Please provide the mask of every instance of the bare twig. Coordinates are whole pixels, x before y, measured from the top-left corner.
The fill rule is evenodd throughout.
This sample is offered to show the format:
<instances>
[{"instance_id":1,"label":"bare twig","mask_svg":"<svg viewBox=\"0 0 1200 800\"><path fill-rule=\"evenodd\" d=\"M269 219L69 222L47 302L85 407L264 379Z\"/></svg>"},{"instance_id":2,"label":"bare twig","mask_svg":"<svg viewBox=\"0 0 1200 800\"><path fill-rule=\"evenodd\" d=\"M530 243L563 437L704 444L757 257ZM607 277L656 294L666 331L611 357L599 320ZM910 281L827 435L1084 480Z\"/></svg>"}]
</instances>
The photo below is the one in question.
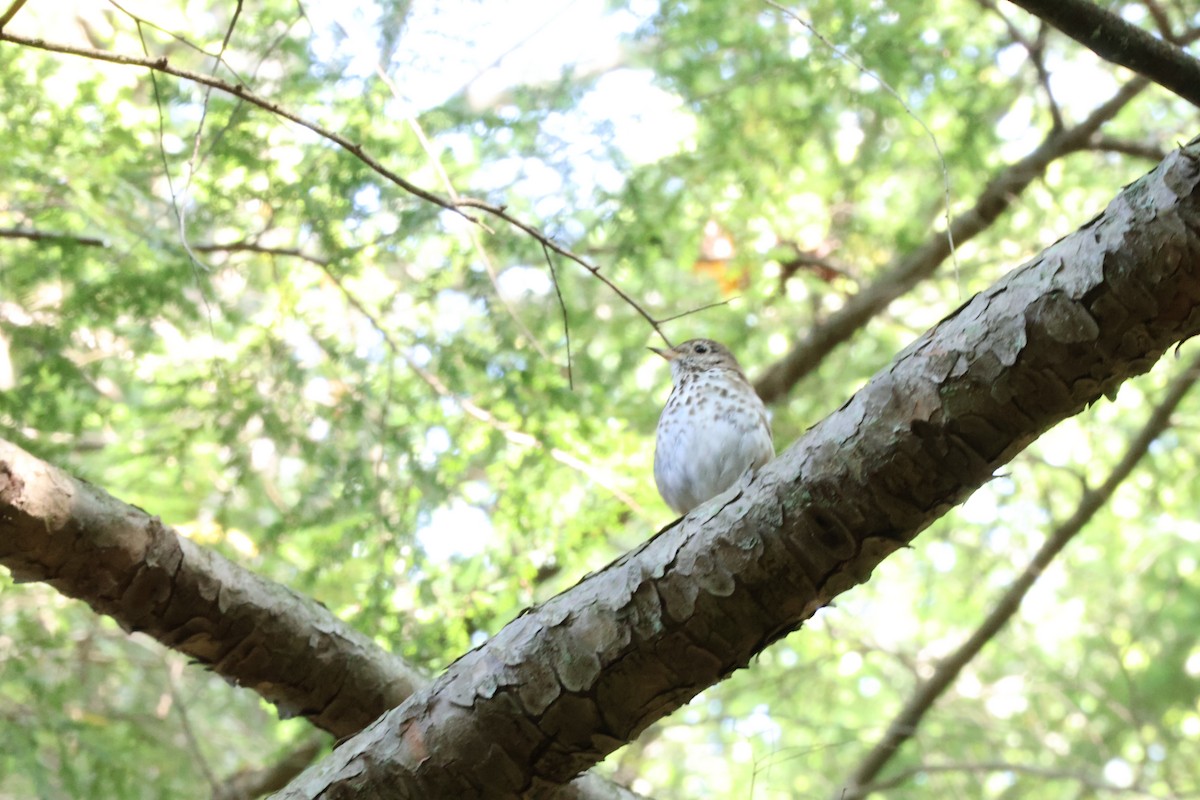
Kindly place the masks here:
<instances>
[{"instance_id":1,"label":"bare twig","mask_svg":"<svg viewBox=\"0 0 1200 800\"><path fill-rule=\"evenodd\" d=\"M740 297L734 296L710 303L657 320L662 324L686 317L706 310L731 303Z\"/></svg>"},{"instance_id":2,"label":"bare twig","mask_svg":"<svg viewBox=\"0 0 1200 800\"><path fill-rule=\"evenodd\" d=\"M219 783L200 745L191 723L188 707L179 690L178 680L182 673L187 660L176 654L170 654L166 660L168 689L173 704L179 715L182 730L187 746L205 779L214 791L219 787Z\"/></svg>"},{"instance_id":3,"label":"bare twig","mask_svg":"<svg viewBox=\"0 0 1200 800\"><path fill-rule=\"evenodd\" d=\"M1127 67L1200 107L1200 62L1177 45L1159 38L1089 0L1008 0L1045 21L1108 61Z\"/></svg>"},{"instance_id":4,"label":"bare twig","mask_svg":"<svg viewBox=\"0 0 1200 800\"><path fill-rule=\"evenodd\" d=\"M1142 428L1130 443L1124 455L1101 485L1083 494L1073 514L1053 531L1022 573L996 603L982 623L968 639L938 665L933 675L913 692L905 706L892 721L883 737L854 769L844 788L836 796L841 800L863 797L872 789L871 784L904 743L914 735L923 718L971 660L998 634L1018 610L1023 599L1051 562L1104 505L1145 455L1151 444L1171 425L1171 417L1200 375L1200 354L1174 379Z\"/></svg>"},{"instance_id":5,"label":"bare twig","mask_svg":"<svg viewBox=\"0 0 1200 800\"><path fill-rule=\"evenodd\" d=\"M461 207L478 209L490 215L503 220L518 229L528 234L543 246L584 268L605 285L641 316L669 346L669 340L660 327L661 322L651 315L616 284L601 272L599 267L592 264L572 251L558 244L540 231L508 213L505 207L492 205L480 201L464 198L457 204Z\"/></svg>"},{"instance_id":6,"label":"bare twig","mask_svg":"<svg viewBox=\"0 0 1200 800\"><path fill-rule=\"evenodd\" d=\"M442 163L440 154L429 139L415 114L407 110L409 103L389 75L381 62L377 59L373 70L395 99L406 108L404 114L406 122L428 158L448 197L454 202L460 201L460 197ZM475 227L471 226L466 230L469 240L485 269L496 295L519 330L543 359L549 362L551 358L538 339L527 326L513 305L500 289L498 272ZM347 39L354 40L353 34L339 23L334 23ZM361 49L368 46L361 42L356 45Z\"/></svg>"},{"instance_id":7,"label":"bare twig","mask_svg":"<svg viewBox=\"0 0 1200 800\"><path fill-rule=\"evenodd\" d=\"M1039 82L1047 98L1049 111L1051 115L1053 130L1061 130L1064 126L1061 111L1051 89L1049 72L1045 65L1044 55L1045 51L1045 37L1048 26L1043 23L1040 27L1036 38L1032 42L1027 38L1005 13L1001 11L993 0L978 0L980 6L993 12L1004 24L1012 40L1022 46L1026 51L1038 77Z\"/></svg>"},{"instance_id":8,"label":"bare twig","mask_svg":"<svg viewBox=\"0 0 1200 800\"><path fill-rule=\"evenodd\" d=\"M1140 142L1109 137L1098 136L1092 138L1087 145L1088 149L1099 151L1117 153L1151 161L1156 163L1166 158L1168 152L1152 144L1147 144Z\"/></svg>"},{"instance_id":9,"label":"bare twig","mask_svg":"<svg viewBox=\"0 0 1200 800\"><path fill-rule=\"evenodd\" d=\"M271 247L258 244L252 241L243 240L224 244L214 243L193 245L194 251L207 253L218 252L251 252L276 256L294 257L325 268L330 263L329 259L311 255L297 248Z\"/></svg>"},{"instance_id":10,"label":"bare twig","mask_svg":"<svg viewBox=\"0 0 1200 800\"><path fill-rule=\"evenodd\" d=\"M67 242L83 246L105 248L109 246L108 242L101 238L64 233L43 231L32 229L0 229L0 238L15 239L24 239L34 241L57 242Z\"/></svg>"},{"instance_id":11,"label":"bare twig","mask_svg":"<svg viewBox=\"0 0 1200 800\"><path fill-rule=\"evenodd\" d=\"M185 37L159 25L150 20L140 16L121 5L115 0L107 0L107 2L133 21L137 25L151 28L169 37L184 46L206 57L214 60L226 69L240 82L245 82L244 78L237 73L236 69L223 58L224 44L220 53L211 53Z\"/></svg>"},{"instance_id":12,"label":"bare twig","mask_svg":"<svg viewBox=\"0 0 1200 800\"><path fill-rule=\"evenodd\" d=\"M551 254L549 250L543 244L543 251L546 261L551 273L552 282L554 287L561 313L565 339L566 339L568 383L572 392L574 388L569 322L565 304Z\"/></svg>"},{"instance_id":13,"label":"bare twig","mask_svg":"<svg viewBox=\"0 0 1200 800\"><path fill-rule=\"evenodd\" d=\"M658 321L627 293L601 272L600 268L557 242L534 226L510 214L505 207L469 198L449 199L416 185L385 166L360 145L333 130L252 92L243 84L233 84L210 75L172 66L167 58L143 58L53 42L0 31L0 40L57 53L82 57L121 65L145 68L155 73L162 73L220 90L282 118L290 121L343 148L375 172L413 196L482 226L482 222L477 215L470 213L472 209L502 220L528 235L541 245L584 268L639 314L664 341L669 342Z\"/></svg>"},{"instance_id":14,"label":"bare twig","mask_svg":"<svg viewBox=\"0 0 1200 800\"><path fill-rule=\"evenodd\" d=\"M0 15L0 31L2 31L4 26L15 16L25 3L27 0L15 0L4 13L3 15Z\"/></svg>"},{"instance_id":15,"label":"bare twig","mask_svg":"<svg viewBox=\"0 0 1200 800\"><path fill-rule=\"evenodd\" d=\"M458 406L464 413L496 430L510 443L525 447L535 447L546 452L556 461L579 472L610 493L640 517L649 518L649 514L635 499L599 470L581 459L559 448L552 447L533 436L498 418L469 398L455 393L434 373L424 368L411 357L370 309L365 306L331 270L323 266L324 272L340 291L347 302L365 318L383 339L392 353L403 361L417 376L440 396Z\"/></svg>"}]
</instances>

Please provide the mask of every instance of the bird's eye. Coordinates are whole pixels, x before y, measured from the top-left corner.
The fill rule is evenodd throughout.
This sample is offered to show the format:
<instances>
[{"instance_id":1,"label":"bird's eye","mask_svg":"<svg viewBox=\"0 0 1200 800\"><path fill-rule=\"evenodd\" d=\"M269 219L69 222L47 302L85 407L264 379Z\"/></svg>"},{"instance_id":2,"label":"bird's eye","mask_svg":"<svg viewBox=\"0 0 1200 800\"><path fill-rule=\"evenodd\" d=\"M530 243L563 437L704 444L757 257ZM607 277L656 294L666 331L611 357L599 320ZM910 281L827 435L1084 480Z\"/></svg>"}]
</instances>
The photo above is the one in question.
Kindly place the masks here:
<instances>
[{"instance_id":1,"label":"bird's eye","mask_svg":"<svg viewBox=\"0 0 1200 800\"><path fill-rule=\"evenodd\" d=\"M709 352L709 347L705 344L699 343L693 346L694 352L698 354L705 354Z\"/></svg>"}]
</instances>

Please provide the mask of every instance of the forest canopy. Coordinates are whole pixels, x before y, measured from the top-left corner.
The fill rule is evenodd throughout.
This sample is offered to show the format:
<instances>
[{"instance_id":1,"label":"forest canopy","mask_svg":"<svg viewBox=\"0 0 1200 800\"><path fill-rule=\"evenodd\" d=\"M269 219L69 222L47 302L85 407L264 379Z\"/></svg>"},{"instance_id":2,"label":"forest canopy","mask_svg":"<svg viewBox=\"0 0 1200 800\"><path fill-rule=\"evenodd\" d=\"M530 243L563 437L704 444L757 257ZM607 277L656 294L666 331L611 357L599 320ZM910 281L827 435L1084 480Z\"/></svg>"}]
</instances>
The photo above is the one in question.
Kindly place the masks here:
<instances>
[{"instance_id":1,"label":"forest canopy","mask_svg":"<svg viewBox=\"0 0 1200 800\"><path fill-rule=\"evenodd\" d=\"M855 545L833 580L761 610L780 627L742 630L755 646L730 664L698 654L639 702L595 694L599 726L562 710L577 663L547 667L555 692L533 724L552 742L531 770L541 780L604 760L555 796L676 798L1179 797L1200 793L1200 539L1195 342L1200 299L1199 78L1200 7L1190 0L866 2L562 2L42 4L8 0L0 22L0 610L0 798L250 798L281 789L310 764L372 750L357 733L390 708L448 692L453 675L519 672L523 664L487 661L550 615L565 625L601 608L605 578L666 546L731 542L720 515L741 513L795 543L797 526L827 532L812 550ZM737 355L770 412L778 463L734 500L677 524L653 486L654 430L671 382L668 367L646 348L696 337L717 339ZM751 578L730 566L726 579L656 594L667 617L683 595L706 630L719 630ZM862 478L870 490L844 501L782 477L811 453L860 477L885 467L914 485ZM868 438L873 427L952 446L890 450L859 468L860 448L829 449L835 433ZM883 540L807 504L851 505L866 498L905 521ZM995 383L951 384L978 371L943 343L1014 355L991 365ZM958 461L1001 435L975 412L986 401L1020 419L994 454ZM921 470L937 461L962 481L939 495ZM903 369L924 356L942 371L919 388ZM615 614L604 635L639 640L638 622ZM761 486L778 490L778 521L761 515ZM188 615L158 613L187 597Z\"/></svg>"}]
</instances>

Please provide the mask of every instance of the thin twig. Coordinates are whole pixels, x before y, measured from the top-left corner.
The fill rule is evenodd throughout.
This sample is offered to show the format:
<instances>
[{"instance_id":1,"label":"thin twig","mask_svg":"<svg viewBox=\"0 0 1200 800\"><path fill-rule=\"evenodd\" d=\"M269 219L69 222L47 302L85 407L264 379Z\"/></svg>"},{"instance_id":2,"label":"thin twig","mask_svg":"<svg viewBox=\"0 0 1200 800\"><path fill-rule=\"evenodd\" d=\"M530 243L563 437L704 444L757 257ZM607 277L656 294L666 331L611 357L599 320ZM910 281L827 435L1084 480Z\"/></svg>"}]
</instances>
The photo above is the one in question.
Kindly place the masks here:
<instances>
[{"instance_id":1,"label":"thin twig","mask_svg":"<svg viewBox=\"0 0 1200 800\"><path fill-rule=\"evenodd\" d=\"M740 296L735 296L710 303L663 318L659 319L658 322L663 324L695 314L709 309L728 304L735 300L740 299Z\"/></svg>"},{"instance_id":2,"label":"thin twig","mask_svg":"<svg viewBox=\"0 0 1200 800\"><path fill-rule=\"evenodd\" d=\"M295 257L323 267L330 265L330 260L308 254L297 248L272 247L261 245L251 241L242 240L225 244L214 243L192 245L194 251L207 253L218 252L251 252L269 255Z\"/></svg>"},{"instance_id":3,"label":"thin twig","mask_svg":"<svg viewBox=\"0 0 1200 800\"><path fill-rule=\"evenodd\" d=\"M640 517L649 518L649 514L637 501L596 468L564 450L550 446L533 436L500 419L475 403L468 397L461 396L452 391L437 375L418 364L395 339L391 333L365 304L357 298L333 271L323 266L323 271L341 292L347 303L362 315L383 339L392 353L399 358L425 383L441 397L457 405L464 413L496 430L510 443L527 447L535 447L546 452L555 460L579 472L610 493Z\"/></svg>"},{"instance_id":4,"label":"thin twig","mask_svg":"<svg viewBox=\"0 0 1200 800\"><path fill-rule=\"evenodd\" d=\"M223 58L224 45L221 52L215 54L207 51L187 38L136 14L113 0L106 1L137 24L144 25L158 31L176 41L182 45L208 58L215 60L223 66L240 82L246 83L244 78L237 73L236 69Z\"/></svg>"},{"instance_id":5,"label":"thin twig","mask_svg":"<svg viewBox=\"0 0 1200 800\"><path fill-rule=\"evenodd\" d=\"M1156 797L1135 786L1119 786L1077 771L1015 762L997 762L930 763L908 768L887 780L878 782L863 789L872 792L883 792L901 785L912 778L922 774L945 772L966 772L975 774L997 772L1007 772L1032 776L1045 780L1075 781L1093 792L1105 792L1128 795L1134 793L1147 797ZM845 794L844 800L852 800L863 795ZM837 800L843 800L840 794Z\"/></svg>"},{"instance_id":6,"label":"thin twig","mask_svg":"<svg viewBox=\"0 0 1200 800\"><path fill-rule=\"evenodd\" d=\"M545 258L550 271L561 314L566 342L568 382L569 388L573 391L574 387L573 380L573 371L570 338L570 331L567 311L551 254L548 248L543 243L542 247Z\"/></svg>"},{"instance_id":7,"label":"thin twig","mask_svg":"<svg viewBox=\"0 0 1200 800\"><path fill-rule=\"evenodd\" d=\"M454 203L461 199L442 163L441 158L414 114L407 110L409 103L377 59L374 69L376 75L384 84L398 103L405 107L404 115L407 123L434 169L447 195ZM551 357L522 319L513 305L501 290L498 272L475 227L471 226L467 230L468 238L484 267L496 295L519 330L543 359L549 363ZM338 22L334 23L347 39L354 39L350 32ZM357 47L366 48L365 43L359 43Z\"/></svg>"},{"instance_id":8,"label":"thin twig","mask_svg":"<svg viewBox=\"0 0 1200 800\"><path fill-rule=\"evenodd\" d=\"M173 66L166 57L154 59L112 53L92 48L78 47L0 31L0 40L57 53L82 57L125 66L139 67L219 89L273 114L288 120L343 148L373 170L407 192L423 200L474 222L476 218L457 207L454 203L412 183L386 167L362 148L361 144L354 143L344 136L260 96L251 91L243 84L236 84L198 72Z\"/></svg>"},{"instance_id":9,"label":"thin twig","mask_svg":"<svg viewBox=\"0 0 1200 800\"><path fill-rule=\"evenodd\" d=\"M639 314L664 341L669 342L658 321L630 296L587 260L559 244L535 227L510 214L504 207L468 198L451 200L416 185L389 169L357 143L334 131L250 91L245 85L235 84L195 71L172 66L167 58L152 59L111 53L92 48L78 47L0 31L0 40L57 53L82 57L127 66L140 67L216 88L282 118L290 121L343 148L375 172L413 196L479 225L484 225L477 215L470 213L472 209L504 221L526 234L545 247L584 268Z\"/></svg>"},{"instance_id":10,"label":"thin twig","mask_svg":"<svg viewBox=\"0 0 1200 800\"><path fill-rule=\"evenodd\" d=\"M601 272L599 267L592 264L572 251L558 244L540 231L508 213L505 207L492 205L481 201L465 198L458 202L459 207L477 209L502 220L531 236L543 246L577 264L585 269L604 284L649 323L654 330L669 346L670 342L660 326L660 321L651 315L617 285Z\"/></svg>"},{"instance_id":11,"label":"thin twig","mask_svg":"<svg viewBox=\"0 0 1200 800\"><path fill-rule=\"evenodd\" d=\"M203 751L191 723L187 706L179 690L177 682L185 663L183 658L168 654L166 661L168 690L181 722L181 728L188 746L201 772L214 792L219 789L220 784Z\"/></svg>"},{"instance_id":12,"label":"thin twig","mask_svg":"<svg viewBox=\"0 0 1200 800\"><path fill-rule=\"evenodd\" d=\"M0 18L0 31L2 31L4 26L14 17L26 2L26 0L14 0L14 1Z\"/></svg>"},{"instance_id":13,"label":"thin twig","mask_svg":"<svg viewBox=\"0 0 1200 800\"><path fill-rule=\"evenodd\" d=\"M33 229L0 229L0 238L15 239L24 239L34 241L59 242L69 242L83 246L106 248L110 245L106 240L97 237L93 237L63 233L42 231Z\"/></svg>"}]
</instances>

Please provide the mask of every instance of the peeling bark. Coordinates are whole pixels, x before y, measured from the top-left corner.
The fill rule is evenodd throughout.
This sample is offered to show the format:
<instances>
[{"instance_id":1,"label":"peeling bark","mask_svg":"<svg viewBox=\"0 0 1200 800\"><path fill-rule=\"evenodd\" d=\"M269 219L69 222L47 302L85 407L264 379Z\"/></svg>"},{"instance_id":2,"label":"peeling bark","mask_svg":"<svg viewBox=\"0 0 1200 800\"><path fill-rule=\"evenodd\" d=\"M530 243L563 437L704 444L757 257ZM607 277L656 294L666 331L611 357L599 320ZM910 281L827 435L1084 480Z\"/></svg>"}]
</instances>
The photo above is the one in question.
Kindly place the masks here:
<instances>
[{"instance_id":1,"label":"peeling bark","mask_svg":"<svg viewBox=\"0 0 1200 800\"><path fill-rule=\"evenodd\" d=\"M1169 346L1200 332L1200 140L1196 140L1121 193L1104 213L970 301L911 345L848 402L749 480L698 508L598 573L513 621L486 644L464 655L433 683L342 746L279 795L286 798L534 798L583 771L789 632L838 594L867 579L875 565L964 498L1044 431L1149 368Z\"/></svg>"}]
</instances>

